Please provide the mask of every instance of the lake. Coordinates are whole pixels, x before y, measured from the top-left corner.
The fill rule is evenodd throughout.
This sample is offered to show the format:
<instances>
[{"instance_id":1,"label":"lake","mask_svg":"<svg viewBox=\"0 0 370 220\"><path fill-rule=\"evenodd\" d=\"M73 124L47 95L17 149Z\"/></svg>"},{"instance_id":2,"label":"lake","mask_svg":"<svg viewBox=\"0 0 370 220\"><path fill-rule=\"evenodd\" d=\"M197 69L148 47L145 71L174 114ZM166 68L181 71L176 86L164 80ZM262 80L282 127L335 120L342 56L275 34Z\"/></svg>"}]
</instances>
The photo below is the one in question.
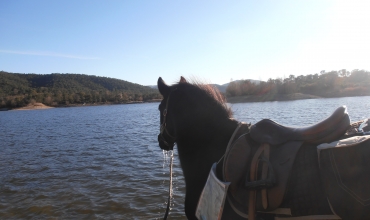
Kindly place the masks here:
<instances>
[{"instance_id":1,"label":"lake","mask_svg":"<svg viewBox=\"0 0 370 220\"><path fill-rule=\"evenodd\" d=\"M168 158L158 146L159 121L158 102L141 104L62 108L26 111L10 111L0 112L0 219L162 219L165 211L169 177ZM296 126L306 126L325 119L339 106L346 105L352 122L370 117L370 96L365 97L354 97L301 100L293 101L231 104L235 118L241 121L255 123L264 118L269 118L282 124ZM174 172L174 195L170 219L185 219L183 210L184 196L184 184L181 170L175 149Z\"/></svg>"}]
</instances>

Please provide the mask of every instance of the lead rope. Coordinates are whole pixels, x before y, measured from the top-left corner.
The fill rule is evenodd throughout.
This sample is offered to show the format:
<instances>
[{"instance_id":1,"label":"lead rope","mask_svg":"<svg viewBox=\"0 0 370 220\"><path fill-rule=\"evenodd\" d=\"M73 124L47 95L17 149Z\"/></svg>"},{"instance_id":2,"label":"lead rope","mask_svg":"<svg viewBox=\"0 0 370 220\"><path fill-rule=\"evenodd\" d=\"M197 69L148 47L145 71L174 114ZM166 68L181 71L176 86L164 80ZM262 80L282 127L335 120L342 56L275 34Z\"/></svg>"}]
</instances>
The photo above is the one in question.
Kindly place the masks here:
<instances>
[{"instance_id":1,"label":"lead rope","mask_svg":"<svg viewBox=\"0 0 370 220\"><path fill-rule=\"evenodd\" d=\"M163 220L166 220L168 216L170 208L170 204L172 196L172 175L173 159L173 151L172 151L170 159L170 169L169 176L170 174L169 189L169 194L168 198L166 211L164 216Z\"/></svg>"}]
</instances>

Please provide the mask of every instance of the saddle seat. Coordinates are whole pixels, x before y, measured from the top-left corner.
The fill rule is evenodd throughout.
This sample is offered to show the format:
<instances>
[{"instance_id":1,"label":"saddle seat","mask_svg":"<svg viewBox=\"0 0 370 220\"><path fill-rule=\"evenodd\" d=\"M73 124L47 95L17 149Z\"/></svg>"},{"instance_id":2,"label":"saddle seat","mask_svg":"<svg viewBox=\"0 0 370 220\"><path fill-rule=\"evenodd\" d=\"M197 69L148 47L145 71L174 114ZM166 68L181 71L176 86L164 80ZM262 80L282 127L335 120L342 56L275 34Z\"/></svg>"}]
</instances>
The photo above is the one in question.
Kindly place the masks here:
<instances>
[{"instance_id":1,"label":"saddle seat","mask_svg":"<svg viewBox=\"0 0 370 220\"><path fill-rule=\"evenodd\" d=\"M314 125L307 127L297 128L281 125L273 121L268 119L264 119L260 121L251 127L250 132L251 138L257 142L262 143L267 143L271 145L277 145L285 143L289 141L304 141L308 143L316 144L323 143L327 143L335 140L342 135L343 135L343 131L347 129L350 123L349 117L347 111L346 106L341 106L335 110L333 114L324 120Z\"/></svg>"},{"instance_id":2,"label":"saddle seat","mask_svg":"<svg viewBox=\"0 0 370 220\"><path fill-rule=\"evenodd\" d=\"M346 131L350 124L349 116L344 105L335 110L333 114L324 120L312 126L300 128L295 128L282 125L268 119L264 119L251 126L242 122L235 131L230 140L225 153L222 170L224 181L231 182L228 192L227 198L231 206L236 212L245 217L248 213L249 219L253 219L255 211L264 212L270 212L277 209L281 204L283 200L292 167L297 153L304 142L316 144L331 142L340 138Z\"/></svg>"}]
</instances>

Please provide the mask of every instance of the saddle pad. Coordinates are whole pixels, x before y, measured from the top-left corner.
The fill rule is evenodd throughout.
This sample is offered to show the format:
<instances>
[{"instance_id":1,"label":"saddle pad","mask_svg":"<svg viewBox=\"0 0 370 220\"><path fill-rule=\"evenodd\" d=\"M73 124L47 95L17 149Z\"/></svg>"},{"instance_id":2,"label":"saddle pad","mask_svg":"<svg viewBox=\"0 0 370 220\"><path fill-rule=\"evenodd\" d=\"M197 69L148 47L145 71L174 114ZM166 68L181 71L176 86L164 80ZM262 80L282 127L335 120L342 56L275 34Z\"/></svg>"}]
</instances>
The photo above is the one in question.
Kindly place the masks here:
<instances>
[{"instance_id":1,"label":"saddle pad","mask_svg":"<svg viewBox=\"0 0 370 220\"><path fill-rule=\"evenodd\" d=\"M216 176L216 163L214 163L209 174L207 181L200 197L196 211L196 216L198 219L205 220L221 219L225 200L230 183L220 181Z\"/></svg>"},{"instance_id":2,"label":"saddle pad","mask_svg":"<svg viewBox=\"0 0 370 220\"><path fill-rule=\"evenodd\" d=\"M327 197L335 213L343 219L369 219L370 213L370 135L364 136L357 136L326 144L322 144L317 146L320 166L320 173Z\"/></svg>"}]
</instances>

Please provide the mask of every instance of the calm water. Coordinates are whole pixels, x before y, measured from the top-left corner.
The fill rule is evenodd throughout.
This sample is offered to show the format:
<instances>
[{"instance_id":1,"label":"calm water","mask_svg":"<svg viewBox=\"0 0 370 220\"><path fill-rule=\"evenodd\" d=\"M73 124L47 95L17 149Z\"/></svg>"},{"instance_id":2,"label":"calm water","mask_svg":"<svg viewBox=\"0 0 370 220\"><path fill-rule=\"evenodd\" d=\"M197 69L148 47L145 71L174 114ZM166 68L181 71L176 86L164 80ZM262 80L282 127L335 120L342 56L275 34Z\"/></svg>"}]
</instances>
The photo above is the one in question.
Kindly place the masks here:
<instances>
[{"instance_id":1,"label":"calm water","mask_svg":"<svg viewBox=\"0 0 370 220\"><path fill-rule=\"evenodd\" d=\"M91 107L59 108L43 110L0 112L0 219L162 219L165 210L168 185L168 162L156 141L159 128L159 114L157 109L158 103L105 106ZM328 117L338 106L347 105L351 121L356 121L370 117L370 97L353 97L347 98L319 99L279 102L231 104L236 119L254 123L264 118L269 118L283 124L299 126L309 125ZM184 186L182 174L175 151L174 178L174 194L172 210L170 214L171 219L183 219Z\"/></svg>"}]
</instances>

